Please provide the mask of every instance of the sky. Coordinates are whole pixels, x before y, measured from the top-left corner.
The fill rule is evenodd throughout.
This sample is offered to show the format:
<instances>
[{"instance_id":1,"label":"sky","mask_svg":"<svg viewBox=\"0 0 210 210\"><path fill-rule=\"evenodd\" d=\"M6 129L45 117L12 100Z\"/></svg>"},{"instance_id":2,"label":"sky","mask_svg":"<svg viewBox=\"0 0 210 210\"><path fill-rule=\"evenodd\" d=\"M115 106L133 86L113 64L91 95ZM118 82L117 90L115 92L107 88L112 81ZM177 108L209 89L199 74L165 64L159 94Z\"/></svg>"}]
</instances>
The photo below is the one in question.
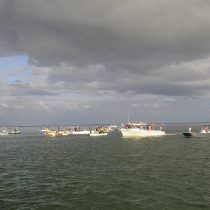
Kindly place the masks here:
<instances>
[{"instance_id":1,"label":"sky","mask_svg":"<svg viewBox=\"0 0 210 210\"><path fill-rule=\"evenodd\" d=\"M0 125L29 125L64 124L115 123L127 122L128 112L132 121L157 122L210 122L210 1L206 0L71 0L0 0Z\"/></svg>"}]
</instances>

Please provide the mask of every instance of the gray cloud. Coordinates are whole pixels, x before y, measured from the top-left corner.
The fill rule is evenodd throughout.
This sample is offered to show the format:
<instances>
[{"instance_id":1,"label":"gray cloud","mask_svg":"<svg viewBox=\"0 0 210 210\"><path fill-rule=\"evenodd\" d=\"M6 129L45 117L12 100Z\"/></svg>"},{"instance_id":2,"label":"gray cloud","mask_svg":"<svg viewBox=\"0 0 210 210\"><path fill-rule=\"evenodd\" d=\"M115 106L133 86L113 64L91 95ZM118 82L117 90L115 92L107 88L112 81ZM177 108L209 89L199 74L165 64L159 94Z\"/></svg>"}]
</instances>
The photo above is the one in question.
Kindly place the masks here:
<instances>
[{"instance_id":1,"label":"gray cloud","mask_svg":"<svg viewBox=\"0 0 210 210\"><path fill-rule=\"evenodd\" d=\"M208 25L210 18L208 11L209 5L207 1L198 1L194 0L186 1L156 1L152 0L146 1L126 1L100 1L96 0L82 1L69 1L65 0L59 1L47 1L40 0L36 1L16 0L1 0L1 8L0 19L2 27L1 42L5 43L4 50L0 53L21 53L28 54L31 61L36 60L42 65L59 65L64 62L79 66L84 65L88 65L101 63L107 66L112 71L123 68L140 73L146 73L155 67L164 65L172 62L192 59L204 56L208 53L210 48L209 39L210 31Z\"/></svg>"},{"instance_id":2,"label":"gray cloud","mask_svg":"<svg viewBox=\"0 0 210 210\"><path fill-rule=\"evenodd\" d=\"M210 87L210 58L197 60L194 61L174 64L158 69L154 72L145 75L133 73L126 70L121 70L120 74L114 71L112 72L106 69L106 67L102 65L93 65L83 69L71 66L64 66L58 70L56 69L51 69L47 80L49 84L52 84L61 91L71 91L96 94L99 93L115 95L120 94L140 94L169 95L177 96L196 95L208 95Z\"/></svg>"}]
</instances>

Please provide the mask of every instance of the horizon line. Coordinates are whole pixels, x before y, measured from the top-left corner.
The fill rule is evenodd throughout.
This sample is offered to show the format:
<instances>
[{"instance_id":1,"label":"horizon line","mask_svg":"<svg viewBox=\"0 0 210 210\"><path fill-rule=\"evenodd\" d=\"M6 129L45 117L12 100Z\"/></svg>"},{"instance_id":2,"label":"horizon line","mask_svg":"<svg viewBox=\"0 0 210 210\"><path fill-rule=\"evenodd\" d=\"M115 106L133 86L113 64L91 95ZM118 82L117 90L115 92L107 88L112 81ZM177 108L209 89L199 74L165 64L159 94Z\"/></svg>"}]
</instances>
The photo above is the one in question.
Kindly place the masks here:
<instances>
[{"instance_id":1,"label":"horizon line","mask_svg":"<svg viewBox=\"0 0 210 210\"><path fill-rule=\"evenodd\" d=\"M83 124L85 123L79 124L71 124L73 123L67 124L41 124L23 125L19 125L13 124L15 125L10 124L4 125L0 124L0 127L54 127L52 126L57 127L61 126L63 127L68 126L72 127L73 126L92 126L105 125L109 126L110 125L120 125L124 122L119 123L120 122L116 123L97 123ZM155 124L157 125L162 124L170 126L177 125L177 126L182 125L191 124L198 125L205 124L203 125L210 124L210 121L203 121L205 122L199 121L201 122L151 122L146 124Z\"/></svg>"}]
</instances>

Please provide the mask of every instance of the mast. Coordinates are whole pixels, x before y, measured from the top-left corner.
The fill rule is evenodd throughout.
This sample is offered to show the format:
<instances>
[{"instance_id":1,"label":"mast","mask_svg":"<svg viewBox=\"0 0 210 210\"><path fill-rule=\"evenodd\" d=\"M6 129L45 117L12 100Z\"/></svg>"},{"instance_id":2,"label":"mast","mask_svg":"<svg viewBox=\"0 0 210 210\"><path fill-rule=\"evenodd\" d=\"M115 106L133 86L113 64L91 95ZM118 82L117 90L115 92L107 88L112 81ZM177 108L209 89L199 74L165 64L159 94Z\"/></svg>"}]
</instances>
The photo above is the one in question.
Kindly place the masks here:
<instances>
[{"instance_id":1,"label":"mast","mask_svg":"<svg viewBox=\"0 0 210 210\"><path fill-rule=\"evenodd\" d=\"M127 119L127 123L130 123L130 111L128 109L128 113L126 114L128 114Z\"/></svg>"}]
</instances>

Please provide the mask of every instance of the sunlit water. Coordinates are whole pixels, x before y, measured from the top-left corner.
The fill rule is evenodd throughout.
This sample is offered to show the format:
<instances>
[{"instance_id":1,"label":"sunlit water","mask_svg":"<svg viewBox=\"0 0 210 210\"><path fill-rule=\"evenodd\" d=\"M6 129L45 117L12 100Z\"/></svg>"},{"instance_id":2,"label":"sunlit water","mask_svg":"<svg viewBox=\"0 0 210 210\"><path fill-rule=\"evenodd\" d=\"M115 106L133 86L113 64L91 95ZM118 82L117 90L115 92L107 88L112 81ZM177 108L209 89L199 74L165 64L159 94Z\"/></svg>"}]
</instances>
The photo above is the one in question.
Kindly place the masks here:
<instances>
[{"instance_id":1,"label":"sunlit water","mask_svg":"<svg viewBox=\"0 0 210 210\"><path fill-rule=\"evenodd\" d=\"M138 140L124 139L118 134L113 134L109 136L97 138L85 137L71 137L47 138L42 136L38 133L26 133L18 136L6 137L0 137L0 210L15 209L35 209L52 210L56 209L93 210L126 210L142 209L155 210L159 210L181 209L185 210L210 209L210 137L185 139L181 134L181 130L171 129L173 135L169 135L159 138L149 138Z\"/></svg>"}]
</instances>

